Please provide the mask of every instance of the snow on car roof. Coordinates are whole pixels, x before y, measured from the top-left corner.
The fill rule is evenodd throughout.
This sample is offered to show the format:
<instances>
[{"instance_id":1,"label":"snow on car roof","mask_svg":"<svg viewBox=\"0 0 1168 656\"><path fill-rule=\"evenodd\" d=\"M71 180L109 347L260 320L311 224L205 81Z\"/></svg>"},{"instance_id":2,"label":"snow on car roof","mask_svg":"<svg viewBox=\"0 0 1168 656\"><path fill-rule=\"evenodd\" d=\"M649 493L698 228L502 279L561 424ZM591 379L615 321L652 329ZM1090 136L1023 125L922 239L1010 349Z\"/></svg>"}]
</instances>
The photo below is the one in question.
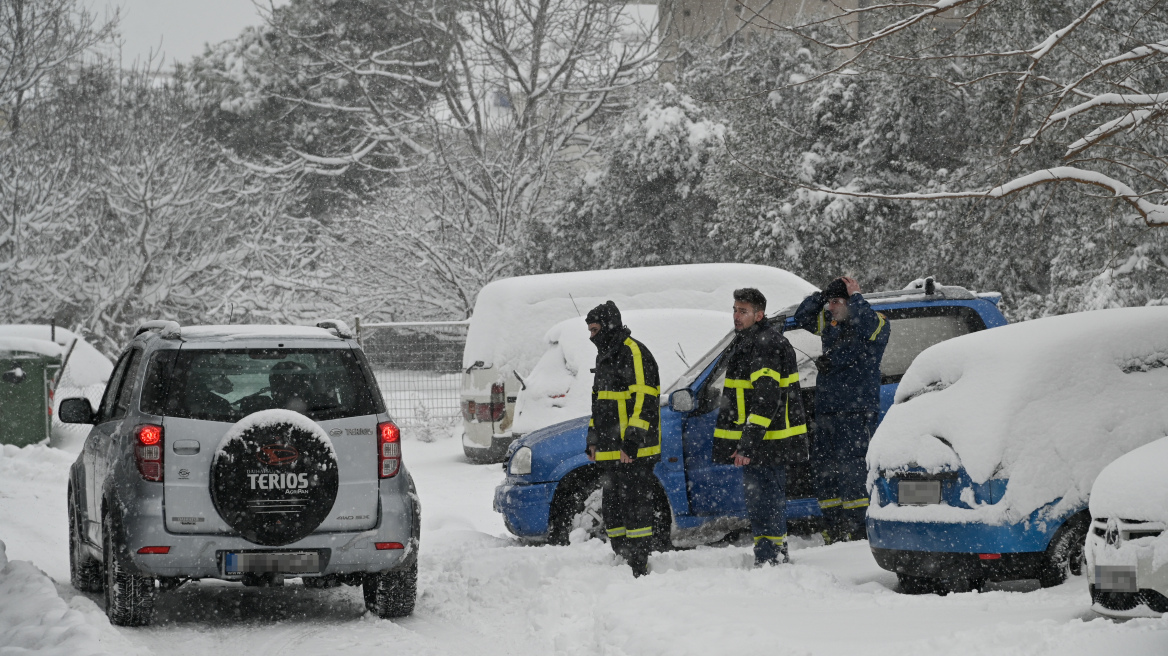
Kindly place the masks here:
<instances>
[{"instance_id":1,"label":"snow on car roof","mask_svg":"<svg viewBox=\"0 0 1168 656\"><path fill-rule=\"evenodd\" d=\"M60 345L46 339L38 339L19 337L12 337L0 336L0 351L32 353L58 358L64 355L65 348Z\"/></svg>"},{"instance_id":2,"label":"snow on car roof","mask_svg":"<svg viewBox=\"0 0 1168 656\"><path fill-rule=\"evenodd\" d=\"M552 424L590 414L593 374L590 370L595 364L597 350L590 340L586 324L582 318L576 317L557 323L547 333L542 343L546 350L525 381L526 388L518 394L515 423L511 429L518 433L527 433ZM636 310L621 314L625 324L629 327L634 338L645 344L658 364L661 385L663 390L734 328L732 313L706 310L659 309L655 310Z\"/></svg>"},{"instance_id":3,"label":"snow on car roof","mask_svg":"<svg viewBox=\"0 0 1168 656\"><path fill-rule=\"evenodd\" d=\"M1146 307L1095 311L1045 318L965 335L932 346L916 357L898 386L896 401L872 438L868 453L870 480L883 471L918 466L932 472L964 468L975 483L994 478L1010 480L1001 503L984 508L986 521L1018 519L1061 497L1054 514L1069 511L1086 503L1093 482L1103 467L1125 453L1168 433L1168 308ZM946 509L921 509L923 514Z\"/></svg>"},{"instance_id":4,"label":"snow on car roof","mask_svg":"<svg viewBox=\"0 0 1168 656\"><path fill-rule=\"evenodd\" d=\"M1091 492L1090 507L1093 517L1114 517L1144 521L1168 521L1168 477L1164 476L1168 469L1168 436L1123 455L1105 467L1096 479Z\"/></svg>"},{"instance_id":5,"label":"snow on car roof","mask_svg":"<svg viewBox=\"0 0 1168 656\"><path fill-rule=\"evenodd\" d=\"M203 326L182 326L181 331L182 339L222 340L268 338L292 338L325 339L337 340L339 338L329 331L319 327L284 325L207 325Z\"/></svg>"},{"instance_id":6,"label":"snow on car roof","mask_svg":"<svg viewBox=\"0 0 1168 656\"><path fill-rule=\"evenodd\" d=\"M521 374L530 372L546 349L545 333L560 321L585 315L591 308L607 300L613 300L623 313L634 310L665 308L726 311L732 306L732 290L743 287L757 287L767 298L769 308L779 308L798 302L817 288L793 273L773 267L748 264L691 264L535 275L504 279L488 284L479 292L468 331L462 367L468 367L479 361L493 365L502 377L517 369Z\"/></svg>"},{"instance_id":7,"label":"snow on car roof","mask_svg":"<svg viewBox=\"0 0 1168 656\"><path fill-rule=\"evenodd\" d=\"M80 387L105 383L112 372L113 364L107 357L73 331L59 327L53 329L50 325L26 324L0 325L0 339L9 340L16 338L44 341L46 351L34 351L63 357L76 338L77 342L66 366L66 375L62 378L72 385ZM60 352L52 352L53 337Z\"/></svg>"}]
</instances>

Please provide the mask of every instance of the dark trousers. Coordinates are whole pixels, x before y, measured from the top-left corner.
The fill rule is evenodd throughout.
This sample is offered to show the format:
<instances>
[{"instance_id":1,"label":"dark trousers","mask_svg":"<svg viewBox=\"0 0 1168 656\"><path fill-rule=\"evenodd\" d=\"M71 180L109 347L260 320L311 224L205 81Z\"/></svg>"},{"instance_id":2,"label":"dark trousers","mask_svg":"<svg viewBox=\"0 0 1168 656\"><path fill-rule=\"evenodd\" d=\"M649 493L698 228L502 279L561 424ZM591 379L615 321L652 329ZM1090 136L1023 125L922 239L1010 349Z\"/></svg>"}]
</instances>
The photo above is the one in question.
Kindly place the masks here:
<instances>
[{"instance_id":1,"label":"dark trousers","mask_svg":"<svg viewBox=\"0 0 1168 656\"><path fill-rule=\"evenodd\" d=\"M787 471L785 465L762 465L750 464L743 467L744 494L754 540L754 552L756 562L777 562L785 559L779 555L785 552L784 548L787 532L786 507L786 485Z\"/></svg>"},{"instance_id":2,"label":"dark trousers","mask_svg":"<svg viewBox=\"0 0 1168 656\"><path fill-rule=\"evenodd\" d=\"M869 501L866 485L867 479L866 455L870 439L877 425L878 414L874 412L848 412L817 415L815 433L810 451L817 477L816 493L829 530L837 535L848 534L854 537L863 537L866 513Z\"/></svg>"},{"instance_id":3,"label":"dark trousers","mask_svg":"<svg viewBox=\"0 0 1168 656\"><path fill-rule=\"evenodd\" d=\"M654 493L657 483L654 476L652 464L635 462L630 464L616 463L605 466L602 477L603 493L602 512L608 537L613 548L617 554L629 559L646 559L653 545Z\"/></svg>"}]
</instances>

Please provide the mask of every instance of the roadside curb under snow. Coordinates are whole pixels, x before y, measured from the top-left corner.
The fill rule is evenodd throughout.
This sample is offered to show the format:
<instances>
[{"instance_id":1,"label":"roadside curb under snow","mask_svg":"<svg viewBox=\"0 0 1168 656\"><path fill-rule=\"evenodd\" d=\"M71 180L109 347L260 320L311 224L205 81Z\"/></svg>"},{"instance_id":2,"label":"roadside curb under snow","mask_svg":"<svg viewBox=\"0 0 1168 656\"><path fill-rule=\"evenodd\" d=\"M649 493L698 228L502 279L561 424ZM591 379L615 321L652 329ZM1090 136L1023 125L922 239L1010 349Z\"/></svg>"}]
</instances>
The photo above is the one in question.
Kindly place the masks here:
<instances>
[{"instance_id":1,"label":"roadside curb under snow","mask_svg":"<svg viewBox=\"0 0 1168 656\"><path fill-rule=\"evenodd\" d=\"M136 651L112 627L99 607L86 597L79 595L68 602L61 598L52 579L30 562L21 560L11 561L7 559L5 545L0 540L0 656L13 656L26 654L76 656L119 654Z\"/></svg>"}]
</instances>

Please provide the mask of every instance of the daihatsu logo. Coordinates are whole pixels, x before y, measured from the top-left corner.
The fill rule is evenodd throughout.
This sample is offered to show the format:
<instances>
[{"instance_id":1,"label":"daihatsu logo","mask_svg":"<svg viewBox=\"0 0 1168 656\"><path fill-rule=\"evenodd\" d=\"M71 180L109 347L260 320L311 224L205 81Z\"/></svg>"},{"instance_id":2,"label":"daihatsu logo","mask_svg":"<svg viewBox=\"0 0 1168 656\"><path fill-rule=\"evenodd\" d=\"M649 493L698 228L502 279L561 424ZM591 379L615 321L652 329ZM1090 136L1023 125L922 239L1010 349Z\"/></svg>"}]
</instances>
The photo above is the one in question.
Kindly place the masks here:
<instances>
[{"instance_id":1,"label":"daihatsu logo","mask_svg":"<svg viewBox=\"0 0 1168 656\"><path fill-rule=\"evenodd\" d=\"M285 465L293 463L299 458L299 451L293 447L279 444L271 444L261 447L260 451L257 455L257 460L262 464L272 466L281 465Z\"/></svg>"}]
</instances>

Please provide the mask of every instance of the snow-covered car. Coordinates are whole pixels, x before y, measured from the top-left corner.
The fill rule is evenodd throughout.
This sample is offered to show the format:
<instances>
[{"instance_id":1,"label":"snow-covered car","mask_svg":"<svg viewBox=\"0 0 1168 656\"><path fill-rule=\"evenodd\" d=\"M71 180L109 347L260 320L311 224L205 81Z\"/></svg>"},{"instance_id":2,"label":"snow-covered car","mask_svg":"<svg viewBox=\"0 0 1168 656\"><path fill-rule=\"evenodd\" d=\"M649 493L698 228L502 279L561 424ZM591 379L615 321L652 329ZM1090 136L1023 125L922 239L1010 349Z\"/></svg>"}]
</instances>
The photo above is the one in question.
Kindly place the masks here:
<instances>
[{"instance_id":1,"label":"snow-covered car","mask_svg":"<svg viewBox=\"0 0 1168 656\"><path fill-rule=\"evenodd\" d=\"M614 301L623 313L639 310L671 308L728 312L732 306L732 293L735 288L756 287L762 291L773 308L795 303L816 288L795 274L769 266L745 264L693 264L534 275L497 280L485 286L478 294L468 330L464 354L460 401L463 415L462 438L464 453L471 462L502 462L507 449L519 434L513 424L519 392L547 348L546 333L559 322L583 316L593 307L608 300Z\"/></svg>"},{"instance_id":2,"label":"snow-covered car","mask_svg":"<svg viewBox=\"0 0 1168 656\"><path fill-rule=\"evenodd\" d=\"M341 321L322 322L319 327L277 326L181 326L171 321L146 322L120 356L97 411L84 396L61 400L61 421L91 426L84 448L70 470L67 500L72 585L83 592L105 592L107 615L115 625L142 625L150 622L156 593L207 577L256 585L282 585L285 576L301 577L306 585L319 587L341 583L363 586L366 608L384 618L412 613L416 594L420 508L413 482L402 461L399 430L390 418L361 348Z\"/></svg>"},{"instance_id":3,"label":"snow-covered car","mask_svg":"<svg viewBox=\"0 0 1168 656\"><path fill-rule=\"evenodd\" d=\"M1156 617L1168 612L1168 438L1162 438L1122 456L1103 469L1095 481L1090 500L1091 526L1085 546L1087 573L1094 611L1116 617L1150 616ZM1146 366L1155 371L1141 372L1168 379L1168 353L1162 359ZM1161 432L1168 432L1168 426L1161 426Z\"/></svg>"},{"instance_id":4,"label":"snow-covered car","mask_svg":"<svg viewBox=\"0 0 1168 656\"><path fill-rule=\"evenodd\" d=\"M512 430L517 434L525 434L553 424L590 414L591 393L597 348L591 342L584 318L575 317L556 324L545 336L546 351L526 378L518 396ZM632 330L632 335L647 346L657 362L662 385L667 387L724 337L733 320L732 313L703 310L666 309L662 310L638 310L622 313L623 323Z\"/></svg>"},{"instance_id":5,"label":"snow-covered car","mask_svg":"<svg viewBox=\"0 0 1168 656\"><path fill-rule=\"evenodd\" d=\"M867 524L871 549L879 566L898 575L903 592L951 591L975 587L987 580L1037 579L1045 588L1065 581L1068 571L1079 575L1089 522L1087 505L1097 474L1118 457L1165 435L1168 428L1168 370L1159 365L1168 354L1168 307L1147 307L1095 311L1039 319L945 341L921 353L905 373L892 406L871 440L868 455L871 501Z\"/></svg>"}]
</instances>

